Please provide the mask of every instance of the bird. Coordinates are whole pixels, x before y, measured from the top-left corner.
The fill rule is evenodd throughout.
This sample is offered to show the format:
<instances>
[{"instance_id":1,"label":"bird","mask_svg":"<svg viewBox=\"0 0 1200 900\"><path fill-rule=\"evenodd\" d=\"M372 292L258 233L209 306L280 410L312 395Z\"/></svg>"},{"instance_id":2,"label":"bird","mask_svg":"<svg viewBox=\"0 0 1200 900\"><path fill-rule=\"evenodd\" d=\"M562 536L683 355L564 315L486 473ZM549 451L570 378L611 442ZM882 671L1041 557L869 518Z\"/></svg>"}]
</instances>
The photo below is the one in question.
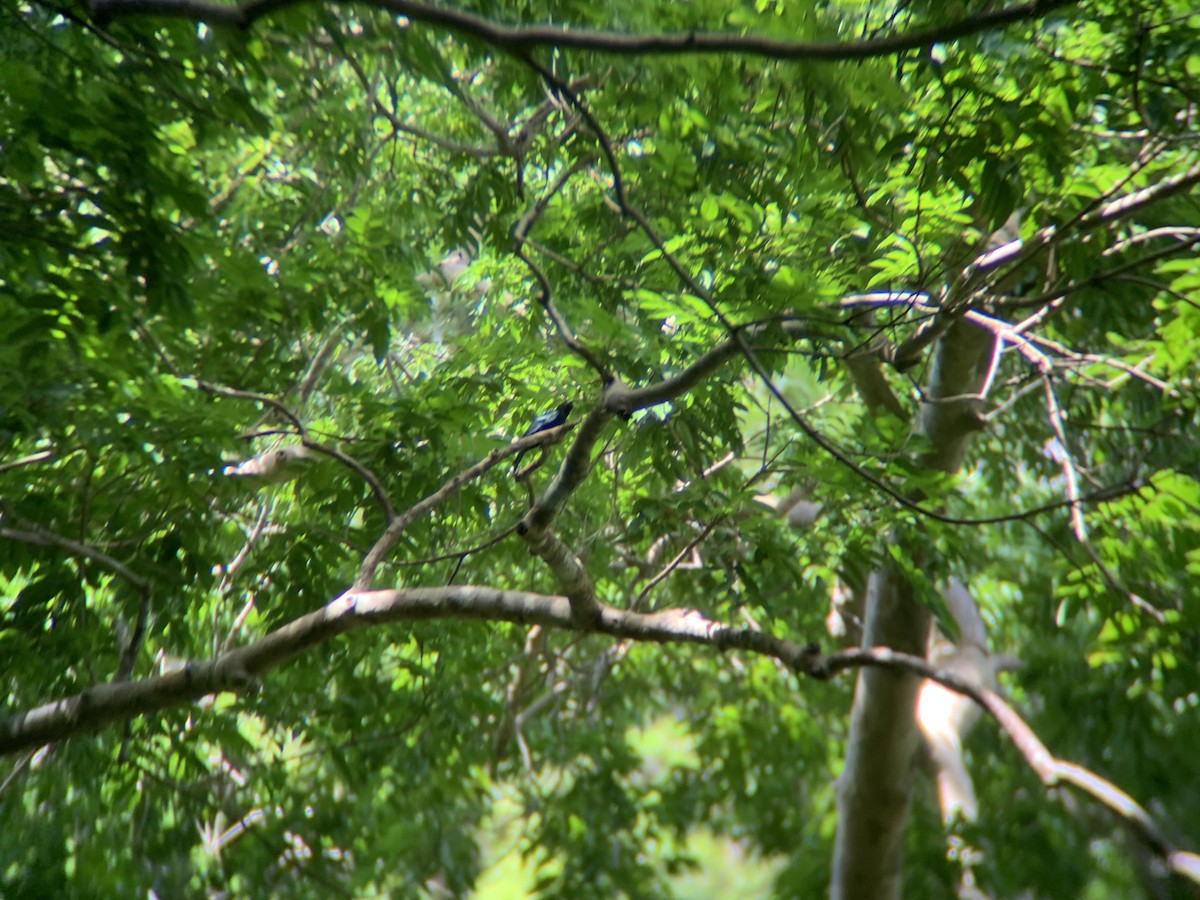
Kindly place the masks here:
<instances>
[{"instance_id":1,"label":"bird","mask_svg":"<svg viewBox=\"0 0 1200 900\"><path fill-rule=\"evenodd\" d=\"M266 484L275 484L294 479L298 477L312 458L312 454L303 445L290 445L276 448L233 465L222 468L222 475L233 477L253 477Z\"/></svg>"},{"instance_id":2,"label":"bird","mask_svg":"<svg viewBox=\"0 0 1200 900\"><path fill-rule=\"evenodd\" d=\"M554 409L543 412L536 416L522 437L527 437L537 433L557 427L565 423L570 414L573 407L573 401L566 401ZM516 472L523 457L529 449L523 449L515 456L512 471Z\"/></svg>"}]
</instances>

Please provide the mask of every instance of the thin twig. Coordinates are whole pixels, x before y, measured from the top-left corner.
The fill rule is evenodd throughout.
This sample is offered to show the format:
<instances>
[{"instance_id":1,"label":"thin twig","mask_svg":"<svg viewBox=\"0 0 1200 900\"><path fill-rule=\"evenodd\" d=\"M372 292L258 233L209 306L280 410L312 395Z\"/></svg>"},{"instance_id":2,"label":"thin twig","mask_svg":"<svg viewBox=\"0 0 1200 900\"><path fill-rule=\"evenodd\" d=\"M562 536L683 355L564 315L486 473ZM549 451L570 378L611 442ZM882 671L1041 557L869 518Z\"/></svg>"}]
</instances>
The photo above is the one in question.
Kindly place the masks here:
<instances>
[{"instance_id":1,"label":"thin twig","mask_svg":"<svg viewBox=\"0 0 1200 900\"><path fill-rule=\"evenodd\" d=\"M54 547L65 550L73 555L93 561L124 579L140 593L145 594L152 590L152 582L135 572L125 564L103 552L86 544L56 534L40 526L22 522L24 528L28 530L0 527L0 538L41 546Z\"/></svg>"},{"instance_id":2,"label":"thin twig","mask_svg":"<svg viewBox=\"0 0 1200 900\"><path fill-rule=\"evenodd\" d=\"M369 585L378 567L407 527L420 516L438 505L459 488L478 477L512 454L558 439L575 427L573 422L524 437L504 447L493 450L486 457L460 473L405 511L392 517L387 528L364 558L355 581L355 589L364 589ZM447 559L464 554L449 554Z\"/></svg>"}]
</instances>

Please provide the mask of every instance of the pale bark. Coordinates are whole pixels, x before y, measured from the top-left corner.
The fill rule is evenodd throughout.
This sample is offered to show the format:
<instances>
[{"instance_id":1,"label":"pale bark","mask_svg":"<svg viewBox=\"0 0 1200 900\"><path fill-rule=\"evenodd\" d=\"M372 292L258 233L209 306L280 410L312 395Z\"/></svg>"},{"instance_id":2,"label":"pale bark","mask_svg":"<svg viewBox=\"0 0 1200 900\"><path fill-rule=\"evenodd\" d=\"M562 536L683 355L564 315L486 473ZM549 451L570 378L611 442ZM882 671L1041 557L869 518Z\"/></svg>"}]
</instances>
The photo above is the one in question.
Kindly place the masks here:
<instances>
[{"instance_id":1,"label":"pale bark","mask_svg":"<svg viewBox=\"0 0 1200 900\"><path fill-rule=\"evenodd\" d=\"M913 713L920 682L917 677L867 669L859 673L844 767L838 786L838 829L835 842L831 894L834 900L890 900L901 897L904 841L920 736ZM943 471L954 471L962 464L972 435L979 429L979 392L987 374L994 338L977 326L960 319L946 327L934 345L934 362L921 413L921 429L931 443L923 465ZM862 647L885 646L914 655L925 655L930 619L927 607L914 596L912 586L895 566L887 566L871 574L868 584ZM920 547L906 547L910 556L919 559Z\"/></svg>"},{"instance_id":2,"label":"pale bark","mask_svg":"<svg viewBox=\"0 0 1200 900\"><path fill-rule=\"evenodd\" d=\"M914 675L863 669L858 676L845 764L838 786L838 828L833 865L834 876L831 893L835 898L884 898L900 896L904 836L919 736L914 724L914 707L920 682ZM868 582L863 647L885 646L918 656L924 653L929 627L929 612L914 599L910 583L889 567L871 574Z\"/></svg>"}]
</instances>

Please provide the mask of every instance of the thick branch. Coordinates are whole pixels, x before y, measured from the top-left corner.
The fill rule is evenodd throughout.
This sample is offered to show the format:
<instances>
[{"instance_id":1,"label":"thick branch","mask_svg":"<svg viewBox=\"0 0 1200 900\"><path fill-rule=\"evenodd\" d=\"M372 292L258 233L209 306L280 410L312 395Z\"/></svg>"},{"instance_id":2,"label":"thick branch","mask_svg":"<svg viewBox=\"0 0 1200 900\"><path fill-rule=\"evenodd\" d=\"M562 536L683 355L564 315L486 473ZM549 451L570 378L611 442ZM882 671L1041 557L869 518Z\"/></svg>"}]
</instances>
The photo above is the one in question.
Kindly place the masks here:
<instances>
[{"instance_id":1,"label":"thick branch","mask_svg":"<svg viewBox=\"0 0 1200 900\"><path fill-rule=\"evenodd\" d=\"M523 534L540 532L547 528L555 515L573 492L581 486L591 469L591 453L604 428L613 417L613 413L602 403L592 408L581 422L575 438L558 472L537 502L521 522L518 531Z\"/></svg>"},{"instance_id":2,"label":"thick branch","mask_svg":"<svg viewBox=\"0 0 1200 900\"><path fill-rule=\"evenodd\" d=\"M906 417L905 409L888 382L883 372L881 362L876 354L869 352L858 352L847 355L842 361L861 398L871 412L876 414L885 410L903 421Z\"/></svg>"},{"instance_id":3,"label":"thick branch","mask_svg":"<svg viewBox=\"0 0 1200 900\"><path fill-rule=\"evenodd\" d=\"M921 743L913 716L921 680L911 675L866 668L858 675L844 767L838 781L838 826L835 840L831 892L833 898L900 897L904 840L917 751ZM869 576L862 646L887 646L912 656L923 653L929 628L929 612L914 599L912 584L892 567L885 566Z\"/></svg>"},{"instance_id":4,"label":"thick branch","mask_svg":"<svg viewBox=\"0 0 1200 900\"><path fill-rule=\"evenodd\" d=\"M602 615L602 607L596 596L594 586L585 568L577 555L549 529L535 532L526 532L524 536L531 551L543 559L551 570L567 595L575 622L582 628L592 628Z\"/></svg>"},{"instance_id":5,"label":"thick branch","mask_svg":"<svg viewBox=\"0 0 1200 900\"><path fill-rule=\"evenodd\" d=\"M18 752L219 692L246 690L255 685L255 678L342 634L395 622L437 619L471 619L581 630L567 598L475 586L348 592L323 607L272 632L255 643L144 681L99 685L73 696L0 720L0 754ZM694 610L674 609L648 614L603 607L592 631L625 640L702 645L721 651L740 650L777 659L794 672L823 680L860 666L887 669L915 678L929 678L978 702L1007 733L1030 766L1047 786L1066 784L1104 804L1141 834L1175 873L1200 883L1200 868L1195 855L1170 846L1147 812L1118 788L1085 769L1054 758L1029 727L997 694L967 679L933 668L922 658L882 648L854 650L822 656L815 644L802 645L751 629L738 629L709 619Z\"/></svg>"},{"instance_id":6,"label":"thick branch","mask_svg":"<svg viewBox=\"0 0 1200 900\"><path fill-rule=\"evenodd\" d=\"M688 55L736 53L778 60L831 61L857 60L892 55L953 40L1024 21L1041 18L1057 8L1072 5L1076 0L1035 0L972 15L946 25L918 29L908 34L857 41L833 42L795 42L750 35L697 32L669 34L634 34L548 26L506 26L462 10L442 8L408 0L371 0L365 4L417 22L440 26L522 56L539 47L566 48L596 51L613 55ZM92 16L102 25L118 17L141 16L171 17L244 28L277 11L308 2L304 0L257 0L236 6L192 0L92 0Z\"/></svg>"},{"instance_id":7,"label":"thick branch","mask_svg":"<svg viewBox=\"0 0 1200 900\"><path fill-rule=\"evenodd\" d=\"M473 586L446 587L346 593L325 606L274 631L257 642L201 662L194 662L163 676L130 683L98 685L72 697L57 701L0 721L0 755L62 739L103 726L226 691L239 692L255 686L255 679L307 651L346 632L393 622L435 619L472 619L582 630L567 598ZM622 639L703 644L722 650L737 649L773 656L797 671L813 671L818 654L816 645L803 646L754 631L731 628L691 610L668 610L647 615L603 607L586 629Z\"/></svg>"},{"instance_id":8,"label":"thick branch","mask_svg":"<svg viewBox=\"0 0 1200 900\"><path fill-rule=\"evenodd\" d=\"M963 461L971 438L983 427L981 390L987 377L996 336L973 322L955 318L938 345L921 414L921 427L931 445L922 462L929 468L946 472L955 472Z\"/></svg>"}]
</instances>

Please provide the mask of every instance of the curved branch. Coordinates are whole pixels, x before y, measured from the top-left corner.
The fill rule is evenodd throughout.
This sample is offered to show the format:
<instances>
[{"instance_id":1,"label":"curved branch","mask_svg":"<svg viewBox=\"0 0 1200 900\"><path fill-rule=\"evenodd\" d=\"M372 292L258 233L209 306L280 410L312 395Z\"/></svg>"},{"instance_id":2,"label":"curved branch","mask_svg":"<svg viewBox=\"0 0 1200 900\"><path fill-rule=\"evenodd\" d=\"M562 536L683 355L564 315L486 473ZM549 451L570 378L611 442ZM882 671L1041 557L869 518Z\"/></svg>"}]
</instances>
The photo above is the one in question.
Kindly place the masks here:
<instances>
[{"instance_id":1,"label":"curved branch","mask_svg":"<svg viewBox=\"0 0 1200 900\"><path fill-rule=\"evenodd\" d=\"M251 644L161 676L134 682L100 684L73 696L0 720L0 755L26 750L151 712L193 701L214 693L244 691L255 686L255 678L344 633L395 622L440 619L500 621L598 633L625 640L702 645L720 651L739 650L777 659L795 673L823 680L851 669L866 667L889 669L927 678L974 700L1002 727L1030 767L1047 787L1066 784L1105 805L1139 834L1175 874L1200 884L1200 862L1195 854L1173 847L1145 809L1114 785L1082 767L1055 758L1025 722L998 694L966 678L932 667L924 659L879 647L822 655L815 644L802 645L749 628L734 628L689 609L672 609L646 614L602 606L592 628L581 626L567 598L478 586L454 586L346 593L321 608L295 620Z\"/></svg>"},{"instance_id":2,"label":"curved branch","mask_svg":"<svg viewBox=\"0 0 1200 900\"><path fill-rule=\"evenodd\" d=\"M531 259L526 251L526 242L530 231L547 207L552 198L560 192L574 175L591 163L585 156L571 166L564 169L542 195L522 216L514 226L511 234L514 246L514 253L529 270L539 287L538 302L569 349L595 370L604 384L612 381L612 374L602 360L578 339L553 301L552 287L544 271Z\"/></svg>"},{"instance_id":3,"label":"curved branch","mask_svg":"<svg viewBox=\"0 0 1200 900\"><path fill-rule=\"evenodd\" d=\"M371 491L382 510L386 520L390 521L395 517L395 513L387 494L378 478L367 468L356 460L336 448L325 445L305 437L301 442L304 447L328 456L351 470L367 483Z\"/></svg>"},{"instance_id":4,"label":"curved branch","mask_svg":"<svg viewBox=\"0 0 1200 900\"><path fill-rule=\"evenodd\" d=\"M1147 811L1117 786L1081 766L1054 757L1026 722L995 692L967 678L935 668L920 658L877 647L831 654L818 662L816 675L833 675L848 668L872 666L899 671L927 678L975 701L991 716L1010 739L1025 761L1048 789L1064 783L1103 805L1120 818L1144 840L1176 875L1200 884L1200 857L1193 853L1179 850L1170 843Z\"/></svg>"},{"instance_id":5,"label":"curved branch","mask_svg":"<svg viewBox=\"0 0 1200 900\"><path fill-rule=\"evenodd\" d=\"M148 595L151 591L153 586L150 580L138 574L125 564L100 550L83 543L64 537L33 523L23 523L31 530L25 530L0 527L0 538L37 546L54 547L66 551L74 556L89 560L112 572L127 581L139 594Z\"/></svg>"},{"instance_id":6,"label":"curved branch","mask_svg":"<svg viewBox=\"0 0 1200 900\"><path fill-rule=\"evenodd\" d=\"M675 375L645 387L633 389L617 381L605 391L605 404L612 411L625 414L667 402L689 391L731 358L743 352L741 346L736 339L729 339L711 348L687 368ZM785 318L779 323L785 333L799 338L809 333L800 318ZM768 330L766 325L755 325L740 330L742 334L752 342Z\"/></svg>"},{"instance_id":7,"label":"curved branch","mask_svg":"<svg viewBox=\"0 0 1200 900\"><path fill-rule=\"evenodd\" d=\"M719 650L738 649L776 657L798 672L814 671L819 652L816 645L801 645L755 631L731 628L692 610L672 609L646 615L602 606L593 624L583 628L573 614L569 598L475 586L450 586L346 593L321 608L280 627L254 643L154 678L120 684L100 684L73 696L0 720L0 755L34 747L220 692L240 692L254 687L257 677L344 633L394 622L445 619L500 621L606 634L616 638L664 643L689 643L711 646Z\"/></svg>"},{"instance_id":8,"label":"curved branch","mask_svg":"<svg viewBox=\"0 0 1200 900\"><path fill-rule=\"evenodd\" d=\"M503 153L503 148L484 147L468 144L451 139L403 121L393 110L388 108L376 95L370 80L359 61L344 46L339 35L335 33L334 37L343 53L343 58L354 72L363 88L365 96L370 97L375 114L386 120L393 130L393 134L405 134L433 145L448 152L472 156L482 160L489 160ZM492 129L498 139L503 136L503 130ZM484 120L489 129L493 123Z\"/></svg>"},{"instance_id":9,"label":"curved branch","mask_svg":"<svg viewBox=\"0 0 1200 900\"><path fill-rule=\"evenodd\" d=\"M302 421L287 405L267 395L254 392L231 388L194 378L183 378L182 382L192 384L203 392L232 399L250 400L271 408L288 420L299 436L304 447L328 456L351 470L366 482L387 520L391 521L396 515L380 480L368 469L356 460L337 449L310 439ZM326 349L322 347L319 356L325 353Z\"/></svg>"},{"instance_id":10,"label":"curved branch","mask_svg":"<svg viewBox=\"0 0 1200 900\"><path fill-rule=\"evenodd\" d=\"M523 26L502 25L472 13L404 0L370 0L368 5L417 22L440 26L522 56L537 47L588 50L614 55L664 55L741 54L788 61L844 61L889 56L1042 17L1059 8L1076 4L1077 0L1034 0L972 15L949 24L918 29L906 34L856 41L812 42L787 41L758 36L693 31L671 34L633 34L545 25ZM145 16L179 18L247 29L259 19L309 0L256 0L237 6L194 0L92 0L91 13L101 26L118 17Z\"/></svg>"},{"instance_id":11,"label":"curved branch","mask_svg":"<svg viewBox=\"0 0 1200 900\"><path fill-rule=\"evenodd\" d=\"M185 386L194 386L200 391L227 398L247 400L259 403L274 410L290 423L302 439L306 437L306 429L299 417L285 404L274 398L260 393L230 388L196 378L181 377L180 382Z\"/></svg>"},{"instance_id":12,"label":"curved branch","mask_svg":"<svg viewBox=\"0 0 1200 900\"><path fill-rule=\"evenodd\" d=\"M131 632L121 620L117 624L117 642L120 646L118 664L113 675L113 682L125 682L131 674L144 638L155 584L119 560L90 545L60 535L38 524L18 520L28 531L0 526L0 538L32 545L58 548L74 556L91 561L110 571L130 584L140 598ZM12 518L0 503L0 523L5 517Z\"/></svg>"}]
</instances>

